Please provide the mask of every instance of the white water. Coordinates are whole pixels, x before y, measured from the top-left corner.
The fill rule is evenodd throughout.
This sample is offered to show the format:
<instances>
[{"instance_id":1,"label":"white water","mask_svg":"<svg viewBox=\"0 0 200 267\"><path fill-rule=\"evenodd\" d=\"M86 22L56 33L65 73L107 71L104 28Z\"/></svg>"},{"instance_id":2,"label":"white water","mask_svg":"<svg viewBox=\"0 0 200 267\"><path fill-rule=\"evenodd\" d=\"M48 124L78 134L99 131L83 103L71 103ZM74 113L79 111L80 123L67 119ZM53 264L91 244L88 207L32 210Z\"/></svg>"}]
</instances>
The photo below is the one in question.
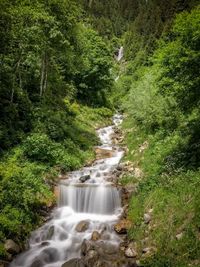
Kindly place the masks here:
<instances>
[{"instance_id":1,"label":"white water","mask_svg":"<svg viewBox=\"0 0 200 267\"><path fill-rule=\"evenodd\" d=\"M61 267L63 263L71 259L80 257L80 251L81 245L84 239L91 239L92 234L95 230L102 233L101 237L101 241L115 246L119 245L120 240L113 230L113 225L119 218L122 211L119 192L108 180L112 173L119 163L124 153L117 147L112 145L112 135L114 131L114 126L110 126L98 130L97 132L102 144L100 147L101 149L114 150L114 155L110 158L95 161L91 167L86 167L81 170L70 173L69 178L61 182L59 190L60 191L59 206L52 214L52 219L39 229L32 233L29 243L29 250L21 254L11 263L10 267ZM77 224L82 221L87 221L89 225L88 229L84 232L77 232L76 228ZM122 121L122 115L115 115L113 118L113 123L118 126ZM84 183L80 182L80 178L86 175L90 175L89 179Z\"/></svg>"},{"instance_id":2,"label":"white water","mask_svg":"<svg viewBox=\"0 0 200 267\"><path fill-rule=\"evenodd\" d=\"M118 61L120 61L123 57L124 50L122 46L121 46L118 53L117 60Z\"/></svg>"}]
</instances>

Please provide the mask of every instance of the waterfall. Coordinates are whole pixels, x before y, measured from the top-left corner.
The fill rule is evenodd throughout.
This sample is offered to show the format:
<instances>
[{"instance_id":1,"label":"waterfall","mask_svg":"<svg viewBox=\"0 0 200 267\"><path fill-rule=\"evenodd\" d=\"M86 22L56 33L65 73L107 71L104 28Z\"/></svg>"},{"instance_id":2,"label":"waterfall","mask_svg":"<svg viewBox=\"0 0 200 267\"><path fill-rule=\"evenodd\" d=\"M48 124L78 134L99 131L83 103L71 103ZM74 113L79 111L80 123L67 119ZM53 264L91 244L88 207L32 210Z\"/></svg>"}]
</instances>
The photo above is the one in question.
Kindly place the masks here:
<instances>
[{"instance_id":1,"label":"waterfall","mask_svg":"<svg viewBox=\"0 0 200 267\"><path fill-rule=\"evenodd\" d=\"M118 52L117 61L119 61L123 58L124 50L123 46L121 46Z\"/></svg>"},{"instance_id":2,"label":"waterfall","mask_svg":"<svg viewBox=\"0 0 200 267\"><path fill-rule=\"evenodd\" d=\"M119 218L122 212L119 192L117 188L112 185L108 180L112 176L112 172L119 163L123 155L123 151L118 147L112 144L112 136L114 132L114 127L110 126L98 130L97 133L102 144L98 149L104 153L103 159L96 160L91 167L86 167L68 174L68 179L61 181L59 187L59 193L58 206L52 214L52 219L37 230L33 232L29 241L29 249L20 255L11 263L10 267L61 267L67 261L71 259L80 257L81 245L85 239L90 239L94 231L104 232L104 241L107 245L118 246L120 239L113 230L113 225ZM122 115L116 114L113 118L113 122L117 127L122 121ZM86 221L87 227L82 231L77 231L77 226L81 223ZM119 55L120 60L123 55L123 48L120 48Z\"/></svg>"},{"instance_id":3,"label":"waterfall","mask_svg":"<svg viewBox=\"0 0 200 267\"><path fill-rule=\"evenodd\" d=\"M119 193L115 187L111 186L107 186L102 184L98 186L94 185L85 186L73 185L66 186L62 185L60 188L60 193L59 206L68 206L76 212L81 213L106 214L114 214L116 209L120 208Z\"/></svg>"}]
</instances>

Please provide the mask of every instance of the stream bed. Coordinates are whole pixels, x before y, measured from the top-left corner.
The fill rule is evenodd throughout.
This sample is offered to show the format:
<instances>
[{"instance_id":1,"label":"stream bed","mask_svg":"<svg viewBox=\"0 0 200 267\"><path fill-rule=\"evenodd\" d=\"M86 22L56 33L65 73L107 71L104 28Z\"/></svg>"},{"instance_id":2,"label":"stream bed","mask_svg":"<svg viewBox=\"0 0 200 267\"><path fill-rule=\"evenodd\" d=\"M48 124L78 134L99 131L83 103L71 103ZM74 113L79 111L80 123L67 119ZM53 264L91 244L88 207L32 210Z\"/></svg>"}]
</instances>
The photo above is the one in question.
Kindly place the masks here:
<instances>
[{"instance_id":1,"label":"stream bed","mask_svg":"<svg viewBox=\"0 0 200 267\"><path fill-rule=\"evenodd\" d=\"M85 167L78 171L71 172L66 180L61 180L59 186L59 195L58 206L53 212L50 220L40 228L32 233L29 242L29 249L18 256L10 265L10 267L40 267L83 266L81 265L70 265L70 260L81 258L83 242L93 239L98 243L108 248L117 252L121 239L113 230L113 226L119 219L122 212L120 192L112 182L110 182L110 178L113 172L117 167L124 153L121 148L113 144L112 137L114 133L114 129L122 122L122 116L117 114L113 118L113 125L96 130L102 145L96 148L106 156L97 160L89 167Z\"/></svg>"}]
</instances>

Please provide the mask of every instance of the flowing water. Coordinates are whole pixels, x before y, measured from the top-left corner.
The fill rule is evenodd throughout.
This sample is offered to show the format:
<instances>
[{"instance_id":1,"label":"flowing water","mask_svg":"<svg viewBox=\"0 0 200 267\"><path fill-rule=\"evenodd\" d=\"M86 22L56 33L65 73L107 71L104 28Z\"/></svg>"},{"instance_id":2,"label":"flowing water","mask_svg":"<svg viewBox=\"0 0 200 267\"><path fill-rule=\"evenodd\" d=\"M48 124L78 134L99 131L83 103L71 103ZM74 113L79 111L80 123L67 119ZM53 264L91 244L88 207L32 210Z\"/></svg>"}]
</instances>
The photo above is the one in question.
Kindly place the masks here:
<instances>
[{"instance_id":1,"label":"flowing water","mask_svg":"<svg viewBox=\"0 0 200 267\"><path fill-rule=\"evenodd\" d=\"M122 210L121 206L120 195L117 189L109 180L112 173L119 163L123 155L123 151L118 147L112 144L112 135L114 132L114 127L119 125L122 120L122 115L116 115L112 118L115 125L99 129L97 132L102 144L99 148L108 151L114 151L112 157L96 160L91 167L86 167L80 170L70 173L68 179L62 181L59 186L59 193L58 208L55 209L52 215L52 219L39 229L32 233L29 243L29 250L21 254L11 263L10 267L61 267L63 263L73 258L77 258L81 256L81 245L84 239L91 239L91 235L95 231L101 232L101 240L108 244L115 246L119 245L120 240L113 230L113 226L120 217ZM80 222L87 225L83 232L77 230L77 225L80 225Z\"/></svg>"},{"instance_id":2,"label":"flowing water","mask_svg":"<svg viewBox=\"0 0 200 267\"><path fill-rule=\"evenodd\" d=\"M118 52L117 61L119 61L123 58L124 50L122 46L121 46Z\"/></svg>"}]
</instances>

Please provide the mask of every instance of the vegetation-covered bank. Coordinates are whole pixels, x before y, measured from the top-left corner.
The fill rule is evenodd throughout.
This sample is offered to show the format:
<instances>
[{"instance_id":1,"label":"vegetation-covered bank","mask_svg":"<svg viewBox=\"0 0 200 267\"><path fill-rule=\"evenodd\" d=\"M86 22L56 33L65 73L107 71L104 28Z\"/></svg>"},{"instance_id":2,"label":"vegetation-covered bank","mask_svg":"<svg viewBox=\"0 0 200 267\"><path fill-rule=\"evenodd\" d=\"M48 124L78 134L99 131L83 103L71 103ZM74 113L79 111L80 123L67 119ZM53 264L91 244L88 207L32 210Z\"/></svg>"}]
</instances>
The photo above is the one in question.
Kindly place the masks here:
<instances>
[{"instance_id":1,"label":"vegetation-covered bank","mask_svg":"<svg viewBox=\"0 0 200 267\"><path fill-rule=\"evenodd\" d=\"M9 254L5 251L4 244L7 239L12 239L20 245L26 240L32 230L40 223L47 206L51 205L55 200L51 189L57 175L80 167L93 158L93 147L98 141L95 134L95 127L104 125L108 122L112 112L108 107L107 99L113 83L113 78L110 71L112 64L112 52L103 39L82 18L82 10L77 1L66 0L58 1L51 0L47 2L40 0L34 2L23 0L25 1L1 1L0 6L1 21L0 26L1 43L0 94L0 206L1 213L0 218L0 258L9 259Z\"/></svg>"},{"instance_id":2,"label":"vegetation-covered bank","mask_svg":"<svg viewBox=\"0 0 200 267\"><path fill-rule=\"evenodd\" d=\"M51 208L56 199L52 191L55 184L56 184L58 175L79 168L94 159L94 153L93 148L98 142L95 132L96 128L110 122L110 117L112 113L109 109L103 108L91 108L73 103L71 107L73 110L73 116L70 123L63 122L63 126L66 128L66 135L62 142L52 140L48 134L38 129L32 132L26 137L22 143L10 150L2 157L0 165L1 179L1 199L0 234L2 245L0 251L1 257L6 259L8 255L5 250L3 245L5 240L9 238L22 245L23 241L26 241L31 231L43 221L43 216L47 214L48 208ZM58 133L62 125L58 125L54 133Z\"/></svg>"},{"instance_id":3,"label":"vegetation-covered bank","mask_svg":"<svg viewBox=\"0 0 200 267\"><path fill-rule=\"evenodd\" d=\"M126 159L132 162L135 169L141 171L125 173L121 182L137 185L137 192L132 197L129 204L129 217L132 222L132 227L129 232L129 239L133 240L142 266L160 267L181 266L200 266L200 202L199 198L200 190L200 141L199 137L200 121L200 97L199 90L200 82L199 78L200 60L199 48L200 40L200 10L198 6L190 12L183 12L177 16L170 31L160 40L157 48L146 65L140 64L136 69L132 62L128 63L127 72L118 82L118 95L115 95L115 100L120 99L121 105L127 115L123 126L126 134L125 142L128 147L128 152Z\"/></svg>"}]
</instances>

